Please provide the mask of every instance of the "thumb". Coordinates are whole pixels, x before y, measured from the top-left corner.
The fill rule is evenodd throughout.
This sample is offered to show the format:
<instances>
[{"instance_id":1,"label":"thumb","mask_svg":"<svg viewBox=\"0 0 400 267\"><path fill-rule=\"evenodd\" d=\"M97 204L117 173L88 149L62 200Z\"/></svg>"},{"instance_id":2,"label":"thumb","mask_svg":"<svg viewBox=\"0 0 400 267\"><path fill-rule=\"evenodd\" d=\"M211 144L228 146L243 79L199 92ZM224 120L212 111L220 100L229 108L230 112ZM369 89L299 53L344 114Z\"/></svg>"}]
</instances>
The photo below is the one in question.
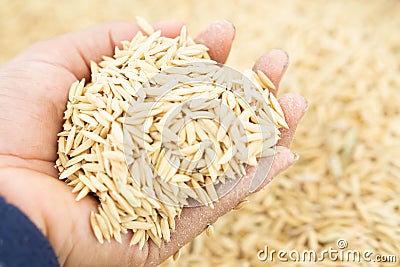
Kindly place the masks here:
<instances>
[{"instance_id":1,"label":"thumb","mask_svg":"<svg viewBox=\"0 0 400 267\"><path fill-rule=\"evenodd\" d=\"M74 75L76 79L90 78L90 61L99 62L103 56L112 56L114 53L115 46L121 46L121 41L126 40L131 40L140 29L136 23L128 21L113 21L100 24L78 31L47 40L36 43L18 55L13 61L24 60L33 60L58 66L67 70ZM162 21L152 25L157 30L161 30L163 36L174 37L178 35L184 23L177 20Z\"/></svg>"}]
</instances>

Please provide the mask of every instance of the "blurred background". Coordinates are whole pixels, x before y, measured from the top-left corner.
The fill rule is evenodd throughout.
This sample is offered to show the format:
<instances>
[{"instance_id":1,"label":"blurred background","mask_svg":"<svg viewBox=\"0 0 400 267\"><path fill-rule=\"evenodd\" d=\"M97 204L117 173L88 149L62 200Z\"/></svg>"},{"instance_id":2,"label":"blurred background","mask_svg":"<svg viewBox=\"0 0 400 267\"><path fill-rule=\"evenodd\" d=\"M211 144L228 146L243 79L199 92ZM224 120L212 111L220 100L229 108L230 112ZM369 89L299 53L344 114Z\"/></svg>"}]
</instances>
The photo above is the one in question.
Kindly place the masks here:
<instances>
[{"instance_id":1,"label":"blurred background","mask_svg":"<svg viewBox=\"0 0 400 267\"><path fill-rule=\"evenodd\" d=\"M337 239L345 239L348 244L347 249L371 250L376 254L395 255L400 262L400 6L400 1L343 1L303 0L262 1L236 0L223 2L208 0L196 1L84 0L55 1L51 0L0 0L0 66L33 42L83 28L103 21L119 19L134 20L138 14L151 22L174 18L185 20L192 37L213 20L224 18L234 22L237 30L236 40L227 64L240 70L250 68L255 60L269 49L279 48L287 51L290 57L290 66L281 84L281 93L294 92L304 95L309 101L310 107L299 128L292 149L300 155L300 160L289 170L275 179L266 189L249 198L250 202L239 211L234 211L215 222L215 234L211 237L201 235L181 251L181 256L175 263L170 259L162 266L281 266L277 260L260 262L256 253L267 245L270 250L313 249L320 251L331 247L338 250ZM336 262L327 260L313 266L397 266L397 264L372 262L368 263ZM312 263L286 263L285 266L312 266Z\"/></svg>"}]
</instances>

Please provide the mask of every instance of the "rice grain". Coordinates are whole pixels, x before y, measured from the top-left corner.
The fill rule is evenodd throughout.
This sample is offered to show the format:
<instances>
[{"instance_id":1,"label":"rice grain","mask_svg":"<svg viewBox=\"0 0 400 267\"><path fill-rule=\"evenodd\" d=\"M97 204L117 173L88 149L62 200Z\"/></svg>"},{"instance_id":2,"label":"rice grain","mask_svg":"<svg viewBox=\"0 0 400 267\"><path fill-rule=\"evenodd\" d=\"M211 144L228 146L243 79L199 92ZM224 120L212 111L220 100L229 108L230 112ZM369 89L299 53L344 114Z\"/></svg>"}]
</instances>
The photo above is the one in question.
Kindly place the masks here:
<instances>
[{"instance_id":1,"label":"rice grain","mask_svg":"<svg viewBox=\"0 0 400 267\"><path fill-rule=\"evenodd\" d=\"M123 49L116 48L114 57L103 57L103 61L98 64L92 63L92 80L85 85L85 80L71 84L63 129L59 136L57 165L61 172L60 179L66 179L77 195L76 200L80 200L90 193L99 200L98 213L91 213L90 220L95 235L101 243L113 237L117 242L122 242L121 233L134 232L130 244L142 247L149 238L159 246L164 242L170 241L171 234L175 229L175 220L190 197L212 208L219 197L215 188L218 184L245 174L245 164L256 165L257 159L263 155L273 155L273 148L279 138L279 128L287 127L283 112L275 98L268 90L276 88L265 74L247 71L247 77L209 59L206 46L194 43L187 35L185 26L179 36L173 39L164 37L142 18L138 18L138 25L146 35L140 32L129 42L123 42ZM205 230L209 235L215 231L211 225Z\"/></svg>"}]
</instances>

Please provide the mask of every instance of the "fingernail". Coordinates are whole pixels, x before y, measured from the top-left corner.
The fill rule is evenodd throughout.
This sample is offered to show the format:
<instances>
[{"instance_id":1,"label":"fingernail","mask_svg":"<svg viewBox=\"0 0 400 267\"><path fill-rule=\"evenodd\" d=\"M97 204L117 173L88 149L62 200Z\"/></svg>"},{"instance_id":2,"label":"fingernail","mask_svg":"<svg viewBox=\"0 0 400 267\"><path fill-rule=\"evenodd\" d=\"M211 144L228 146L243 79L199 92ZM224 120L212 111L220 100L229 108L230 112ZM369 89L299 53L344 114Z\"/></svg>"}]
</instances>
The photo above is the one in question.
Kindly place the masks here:
<instances>
[{"instance_id":1,"label":"fingernail","mask_svg":"<svg viewBox=\"0 0 400 267\"><path fill-rule=\"evenodd\" d=\"M285 65L284 66L284 70L286 70L289 64L289 53L288 55L287 51L283 50L280 51L283 51L286 56L287 60Z\"/></svg>"},{"instance_id":2,"label":"fingernail","mask_svg":"<svg viewBox=\"0 0 400 267\"><path fill-rule=\"evenodd\" d=\"M291 151L292 155L292 158L291 163L295 163L296 162L300 159L300 155L298 153Z\"/></svg>"},{"instance_id":3,"label":"fingernail","mask_svg":"<svg viewBox=\"0 0 400 267\"><path fill-rule=\"evenodd\" d=\"M212 24L230 24L232 27L233 28L235 29L235 26L233 22L229 20L225 19L219 19L214 21L213 20Z\"/></svg>"},{"instance_id":4,"label":"fingernail","mask_svg":"<svg viewBox=\"0 0 400 267\"><path fill-rule=\"evenodd\" d=\"M284 50L274 48L276 49L271 49L268 53L270 56L271 57L275 58L277 61L277 62L284 62L284 64L281 64L282 68L282 72L286 70L288 66L289 62L289 57L288 53ZM277 58L278 59L280 60L278 61Z\"/></svg>"},{"instance_id":5,"label":"fingernail","mask_svg":"<svg viewBox=\"0 0 400 267\"><path fill-rule=\"evenodd\" d=\"M220 26L225 25L230 25L233 31L232 34L232 41L235 37L236 32L236 28L234 24L234 23L226 19L221 19L214 21L212 24L212 25L216 25Z\"/></svg>"},{"instance_id":6,"label":"fingernail","mask_svg":"<svg viewBox=\"0 0 400 267\"><path fill-rule=\"evenodd\" d=\"M235 31L236 31L236 29L235 25L232 21L225 19L222 20L230 24Z\"/></svg>"},{"instance_id":7,"label":"fingernail","mask_svg":"<svg viewBox=\"0 0 400 267\"><path fill-rule=\"evenodd\" d=\"M302 118L309 108L309 104L308 100L304 97L302 95L303 105L304 105L303 108L303 113L302 113L300 118Z\"/></svg>"}]
</instances>

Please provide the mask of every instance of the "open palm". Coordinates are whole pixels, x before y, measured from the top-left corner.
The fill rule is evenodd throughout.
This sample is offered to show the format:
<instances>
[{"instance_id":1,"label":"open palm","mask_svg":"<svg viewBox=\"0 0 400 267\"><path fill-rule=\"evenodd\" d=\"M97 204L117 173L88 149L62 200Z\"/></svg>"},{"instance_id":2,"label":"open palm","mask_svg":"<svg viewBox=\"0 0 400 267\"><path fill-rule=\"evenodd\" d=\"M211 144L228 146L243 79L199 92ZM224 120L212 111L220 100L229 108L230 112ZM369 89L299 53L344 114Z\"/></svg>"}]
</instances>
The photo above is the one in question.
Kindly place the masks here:
<instances>
[{"instance_id":1,"label":"open palm","mask_svg":"<svg viewBox=\"0 0 400 267\"><path fill-rule=\"evenodd\" d=\"M58 173L54 167L57 156L57 134L61 129L70 84L78 79L90 77L89 64L91 60L100 61L102 55L112 55L115 47L120 41L131 39L139 29L136 24L129 22L109 22L80 31L37 43L25 50L12 60L0 68L0 195L5 197L7 201L19 207L36 225L50 241L61 265L82 266L130 266L155 265L161 262L203 231L205 227L236 206L238 202L249 195L250 179L242 179L241 183L216 203L214 211L207 207L185 208L177 222L177 229L171 238L171 242L162 244L160 249L150 240L140 252L137 246L128 247L130 235L123 236L123 246L114 241L101 245L97 241L92 233L88 219L91 210L96 210L96 201L88 196L80 202L75 201L70 187L57 179ZM295 156L288 148L298 122L303 115L306 108L306 101L298 95L288 94L280 99L290 129L283 132L271 171L265 170L264 176L269 175L260 189L274 176L288 167L294 162ZM235 33L233 25L225 21L219 21L212 24L195 39L209 47L211 57L221 63L226 61ZM253 67L266 73L277 87L288 63L287 55L283 51L274 50L259 58ZM161 29L164 36L173 37L178 35L183 24L177 21L165 21L154 24L154 28ZM248 169L248 176L252 176L254 169ZM261 168L264 160L260 160Z\"/></svg>"}]
</instances>

